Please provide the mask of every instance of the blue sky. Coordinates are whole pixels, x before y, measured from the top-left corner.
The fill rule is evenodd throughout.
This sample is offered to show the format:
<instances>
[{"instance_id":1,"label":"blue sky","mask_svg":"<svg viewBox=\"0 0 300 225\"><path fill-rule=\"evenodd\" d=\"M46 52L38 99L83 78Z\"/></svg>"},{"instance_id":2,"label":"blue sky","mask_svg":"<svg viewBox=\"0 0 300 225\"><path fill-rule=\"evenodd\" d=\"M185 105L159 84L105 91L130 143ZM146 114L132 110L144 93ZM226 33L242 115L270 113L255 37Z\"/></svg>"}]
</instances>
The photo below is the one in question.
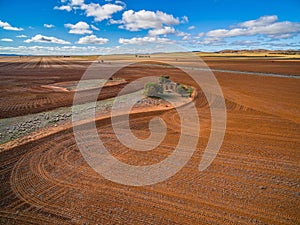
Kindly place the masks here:
<instances>
[{"instance_id":1,"label":"blue sky","mask_svg":"<svg viewBox=\"0 0 300 225\"><path fill-rule=\"evenodd\" d=\"M0 53L31 54L102 54L147 51L173 51L166 45L180 46L185 50L216 51L226 49L255 49L259 48L274 49L300 49L300 0L279 1L267 0L262 1L254 0L207 0L203 1L197 0L182 1L178 0L145 0L141 1L133 0L122 1L116 0L57 0L49 1L0 0Z\"/></svg>"}]
</instances>

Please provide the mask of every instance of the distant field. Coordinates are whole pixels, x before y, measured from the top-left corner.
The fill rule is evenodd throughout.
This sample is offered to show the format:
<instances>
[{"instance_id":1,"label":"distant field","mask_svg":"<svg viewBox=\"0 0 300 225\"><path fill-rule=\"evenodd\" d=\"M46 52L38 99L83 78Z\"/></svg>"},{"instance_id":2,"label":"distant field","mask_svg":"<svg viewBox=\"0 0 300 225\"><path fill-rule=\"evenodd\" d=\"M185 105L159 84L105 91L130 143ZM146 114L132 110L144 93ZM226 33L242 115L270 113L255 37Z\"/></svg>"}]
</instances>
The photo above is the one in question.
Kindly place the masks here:
<instances>
[{"instance_id":1,"label":"distant field","mask_svg":"<svg viewBox=\"0 0 300 225\"><path fill-rule=\"evenodd\" d=\"M300 52L296 53L281 53L263 52L247 52L239 51L241 52L225 53L213 53L197 52L196 54L200 56L201 57L274 57L290 59L300 59Z\"/></svg>"}]
</instances>

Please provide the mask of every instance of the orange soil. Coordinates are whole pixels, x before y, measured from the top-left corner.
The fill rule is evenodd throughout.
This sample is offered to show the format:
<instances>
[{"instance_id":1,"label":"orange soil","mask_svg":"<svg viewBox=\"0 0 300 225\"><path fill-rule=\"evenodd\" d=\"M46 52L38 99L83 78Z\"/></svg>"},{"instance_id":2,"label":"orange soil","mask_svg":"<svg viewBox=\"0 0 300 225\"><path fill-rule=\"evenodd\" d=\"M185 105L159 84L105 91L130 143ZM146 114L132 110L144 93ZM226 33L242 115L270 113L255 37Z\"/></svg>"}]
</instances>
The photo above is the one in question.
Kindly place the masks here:
<instances>
[{"instance_id":1,"label":"orange soil","mask_svg":"<svg viewBox=\"0 0 300 225\"><path fill-rule=\"evenodd\" d=\"M201 126L200 139L195 153L190 161L179 173L162 183L144 187L131 187L113 183L103 178L89 167L82 157L76 145L71 129L66 129L28 143L16 146L9 150L0 153L0 174L1 190L0 223L7 224L15 223L20 224L124 224L300 224L300 185L299 181L300 159L299 151L300 147L300 79L264 77L232 74L215 73L225 95L228 116L225 140L219 153L210 167L201 173L197 169L210 134L210 113L206 100L198 86L197 90L199 94L195 99ZM131 128L138 137L148 137L148 121L157 114L164 119L168 127L167 136L159 147L149 152L136 152L122 146L115 136L109 120L98 120L96 124L101 138L111 153L120 160L135 165L156 163L169 155L176 144L180 133L179 117L174 109L165 112L157 111L131 115ZM141 68L136 65L120 70L115 76L131 81L139 77L156 74L169 76L175 81L196 86L184 73L177 69L160 69L149 66ZM246 60L239 70L247 70ZM261 71L266 71L264 64L260 64ZM225 59L229 70L231 60ZM298 66L289 69L296 73ZM10 80L12 86L17 85L16 81ZM40 83L48 84L41 79Z\"/></svg>"}]
</instances>

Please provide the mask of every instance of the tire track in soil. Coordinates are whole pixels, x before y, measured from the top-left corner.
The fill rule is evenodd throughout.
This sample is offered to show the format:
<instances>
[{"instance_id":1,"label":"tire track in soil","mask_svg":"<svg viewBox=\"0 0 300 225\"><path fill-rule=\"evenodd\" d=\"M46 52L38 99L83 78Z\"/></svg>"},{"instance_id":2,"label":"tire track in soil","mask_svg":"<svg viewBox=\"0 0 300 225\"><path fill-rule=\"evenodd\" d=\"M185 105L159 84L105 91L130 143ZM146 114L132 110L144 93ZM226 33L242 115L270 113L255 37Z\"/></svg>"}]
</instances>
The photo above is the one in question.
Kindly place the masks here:
<instances>
[{"instance_id":1,"label":"tire track in soil","mask_svg":"<svg viewBox=\"0 0 300 225\"><path fill-rule=\"evenodd\" d=\"M46 224L81 223L146 224L300 224L299 212L299 155L300 143L297 139L300 132L299 124L287 119L260 111L226 98L226 104L228 111L228 128L222 148L211 166L204 173L199 173L198 166L210 133L210 115L208 103L200 89L196 105L198 110L201 127L200 138L196 152L186 166L178 173L164 182L146 187L130 187L113 183L103 178L91 169L83 159L78 149L71 129L65 130L27 144L0 153L0 168L1 196L5 196L0 204L0 221L13 222L27 224L42 220ZM108 120L100 120L96 122L99 135L110 153L121 161L135 165L151 164L162 160L172 152L180 134L179 116L173 109L162 113L132 115L130 123L132 131L145 139L149 134L147 130L149 120L158 114L168 124L167 137L158 148L148 152L136 152L126 148L118 141ZM219 98L215 98L213 104L218 105ZM36 104L44 101L42 97ZM82 132L87 132L83 126Z\"/></svg>"}]
</instances>

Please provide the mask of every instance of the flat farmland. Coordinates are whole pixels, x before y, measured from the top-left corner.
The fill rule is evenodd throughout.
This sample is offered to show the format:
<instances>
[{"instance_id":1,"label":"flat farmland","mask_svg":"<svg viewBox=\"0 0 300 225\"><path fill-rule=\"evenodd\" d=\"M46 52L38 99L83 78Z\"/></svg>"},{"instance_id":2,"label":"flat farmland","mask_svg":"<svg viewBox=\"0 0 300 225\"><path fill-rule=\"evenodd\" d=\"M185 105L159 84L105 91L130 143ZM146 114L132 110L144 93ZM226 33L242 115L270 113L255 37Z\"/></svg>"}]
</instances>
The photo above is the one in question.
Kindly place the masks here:
<instances>
[{"instance_id":1,"label":"flat farmland","mask_svg":"<svg viewBox=\"0 0 300 225\"><path fill-rule=\"evenodd\" d=\"M77 147L71 123L65 123L51 128L51 132L47 133L47 126L40 131L43 135L23 141L11 140L0 145L0 180L1 184L0 223L5 224L300 224L300 218L300 84L300 61L296 59L287 59L272 57L243 58L227 57L203 57L204 62L212 69L224 94L227 114L227 126L224 141L216 158L206 170L199 172L198 167L211 133L211 114L207 99L200 86L179 68L170 67L154 62L158 59L167 65L173 63L186 67L194 67L197 62L185 60L173 62L167 54L152 57L140 62L132 56L106 56L100 58L105 68L124 61L134 63L114 73L114 77L125 82L105 87L97 98L100 101L115 97L126 84L142 77L168 75L174 82L186 84L195 87L197 94L193 101L198 112L201 127L196 150L189 162L176 174L163 182L152 185L139 187L126 186L109 181L94 171L86 162ZM77 83L96 57L0 57L0 126L2 120L39 113L46 113L62 107L72 107L74 91L49 88L51 86L67 82ZM135 165L149 165L157 163L166 158L171 154L179 140L181 129L179 116L175 109L166 108L158 111L144 110L130 115L130 127L133 133L140 138L147 138L149 134L149 122L153 117L160 116L168 126L166 136L158 147L151 151L143 152L134 151L122 145L114 133L110 119L97 118L95 123L100 137L108 151L116 158L125 163ZM91 94L90 90L85 90L82 104ZM138 87L133 87L125 93L129 94L138 91ZM184 105L184 109L188 114L190 105ZM82 132L90 128L83 125ZM101 79L101 73L94 79Z\"/></svg>"}]
</instances>

